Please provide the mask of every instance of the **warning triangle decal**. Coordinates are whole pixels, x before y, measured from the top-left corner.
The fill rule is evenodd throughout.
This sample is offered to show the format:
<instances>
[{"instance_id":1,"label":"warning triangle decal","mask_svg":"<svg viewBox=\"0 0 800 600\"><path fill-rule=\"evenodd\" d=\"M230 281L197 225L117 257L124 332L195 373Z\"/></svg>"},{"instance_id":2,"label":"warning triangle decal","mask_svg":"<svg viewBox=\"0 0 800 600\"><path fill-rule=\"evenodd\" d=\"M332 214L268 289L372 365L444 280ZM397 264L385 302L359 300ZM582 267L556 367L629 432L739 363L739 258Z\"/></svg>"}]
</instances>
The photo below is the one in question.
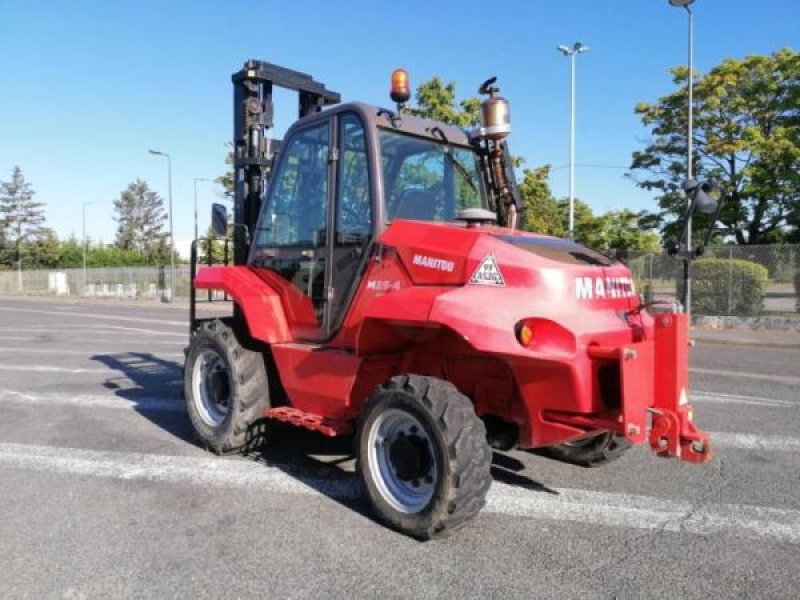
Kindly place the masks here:
<instances>
[{"instance_id":1,"label":"warning triangle decal","mask_svg":"<svg viewBox=\"0 0 800 600\"><path fill-rule=\"evenodd\" d=\"M493 255L491 254L483 259L471 277L469 281L472 284L495 286L505 286L505 282Z\"/></svg>"}]
</instances>

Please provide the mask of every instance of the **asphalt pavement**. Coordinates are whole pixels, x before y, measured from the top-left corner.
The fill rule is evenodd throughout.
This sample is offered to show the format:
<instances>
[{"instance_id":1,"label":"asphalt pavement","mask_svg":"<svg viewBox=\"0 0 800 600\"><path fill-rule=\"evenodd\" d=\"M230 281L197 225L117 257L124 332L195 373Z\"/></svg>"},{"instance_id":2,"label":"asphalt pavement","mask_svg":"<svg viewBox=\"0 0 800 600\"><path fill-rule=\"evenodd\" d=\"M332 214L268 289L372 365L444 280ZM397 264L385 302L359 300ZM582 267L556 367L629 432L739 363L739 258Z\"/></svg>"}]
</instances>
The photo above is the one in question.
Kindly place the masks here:
<instances>
[{"instance_id":1,"label":"asphalt pavement","mask_svg":"<svg viewBox=\"0 0 800 600\"><path fill-rule=\"evenodd\" d=\"M713 433L715 460L700 466L657 458L641 446L600 470L570 466L527 452L495 453L488 506L472 524L447 539L421 543L388 530L371 519L356 476L348 440L329 440L297 430L281 429L263 457L217 458L197 447L182 404L182 352L187 340L187 308L0 298L0 598L644 598L799 598L800 594L800 347L766 336L731 333L707 336L697 331L691 357L692 399L696 424Z\"/></svg>"}]
</instances>

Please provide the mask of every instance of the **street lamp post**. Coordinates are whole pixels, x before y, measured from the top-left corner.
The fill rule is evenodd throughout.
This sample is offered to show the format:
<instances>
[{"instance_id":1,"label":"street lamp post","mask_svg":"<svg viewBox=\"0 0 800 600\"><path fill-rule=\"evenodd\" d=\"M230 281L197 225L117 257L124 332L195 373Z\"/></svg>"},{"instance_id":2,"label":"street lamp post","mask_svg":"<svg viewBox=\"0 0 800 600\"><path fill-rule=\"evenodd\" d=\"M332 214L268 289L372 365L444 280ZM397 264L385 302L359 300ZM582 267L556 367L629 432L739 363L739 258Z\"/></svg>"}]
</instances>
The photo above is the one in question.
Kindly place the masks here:
<instances>
[{"instance_id":1,"label":"street lamp post","mask_svg":"<svg viewBox=\"0 0 800 600\"><path fill-rule=\"evenodd\" d=\"M690 6L695 0L668 0L670 6L681 7L686 10L688 18L688 54L687 61L688 65L687 82L688 97L687 118L687 141L686 174L686 181L693 179L693 13ZM691 288L690 261L685 259L683 276L684 282L684 295L683 302L688 321L691 327ZM691 252L692 244L692 215L690 211L687 220L686 248ZM691 203L691 198L687 196L687 203Z\"/></svg>"},{"instance_id":2,"label":"street lamp post","mask_svg":"<svg viewBox=\"0 0 800 600\"><path fill-rule=\"evenodd\" d=\"M199 236L198 235L198 215L197 192L197 185L198 181L206 182L211 181L211 179L205 178L193 178L194 184L194 239L197 240Z\"/></svg>"},{"instance_id":3,"label":"street lamp post","mask_svg":"<svg viewBox=\"0 0 800 600\"><path fill-rule=\"evenodd\" d=\"M589 47L578 41L571 47L561 45L556 48L565 56L570 57L571 72L570 101L570 147L569 170L569 217L568 234L570 239L574 239L574 215L575 161L575 86L576 78L575 73L576 55L589 51Z\"/></svg>"},{"instance_id":4,"label":"street lamp post","mask_svg":"<svg viewBox=\"0 0 800 600\"><path fill-rule=\"evenodd\" d=\"M86 257L87 247L86 226L85 222L86 206L96 204L93 202L82 202L82 255L83 277L83 292L86 296L87 278L87 270Z\"/></svg>"},{"instance_id":5,"label":"street lamp post","mask_svg":"<svg viewBox=\"0 0 800 600\"><path fill-rule=\"evenodd\" d=\"M175 276L174 253L173 218L172 187L171 157L168 153L152 149L148 152L154 155L166 157L168 165L168 192L169 212L170 262L170 287L169 302L173 302L174 294Z\"/></svg>"}]
</instances>

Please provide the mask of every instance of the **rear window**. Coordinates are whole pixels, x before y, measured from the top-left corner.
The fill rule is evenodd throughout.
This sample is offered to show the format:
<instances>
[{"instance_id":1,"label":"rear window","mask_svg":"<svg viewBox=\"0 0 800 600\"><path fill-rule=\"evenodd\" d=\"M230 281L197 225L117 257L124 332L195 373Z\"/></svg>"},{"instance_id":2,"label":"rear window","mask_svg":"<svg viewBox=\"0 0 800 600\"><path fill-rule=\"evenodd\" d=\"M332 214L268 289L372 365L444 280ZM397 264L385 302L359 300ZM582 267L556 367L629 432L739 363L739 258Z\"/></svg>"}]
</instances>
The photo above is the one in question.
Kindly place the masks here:
<instances>
[{"instance_id":1,"label":"rear window","mask_svg":"<svg viewBox=\"0 0 800 600\"><path fill-rule=\"evenodd\" d=\"M599 252L567 240L552 238L506 235L501 235L497 237L519 248L538 255L550 260L563 263L580 265L609 266L615 264L617 261Z\"/></svg>"}]
</instances>

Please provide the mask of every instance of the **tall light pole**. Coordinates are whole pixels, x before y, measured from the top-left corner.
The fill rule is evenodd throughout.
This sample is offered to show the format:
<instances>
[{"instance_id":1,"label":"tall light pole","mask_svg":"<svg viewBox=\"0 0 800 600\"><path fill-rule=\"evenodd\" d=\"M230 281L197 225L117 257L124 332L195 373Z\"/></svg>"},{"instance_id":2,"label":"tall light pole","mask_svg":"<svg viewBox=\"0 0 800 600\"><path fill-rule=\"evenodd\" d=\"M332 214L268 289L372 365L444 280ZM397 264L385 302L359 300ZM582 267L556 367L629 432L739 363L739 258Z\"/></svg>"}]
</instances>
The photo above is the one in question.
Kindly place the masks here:
<instances>
[{"instance_id":1,"label":"tall light pole","mask_svg":"<svg viewBox=\"0 0 800 600\"><path fill-rule=\"evenodd\" d=\"M168 192L169 212L170 262L170 287L169 302L173 302L174 296L175 276L174 253L173 218L172 187L171 157L169 153L151 149L148 153L159 156L166 157L168 165Z\"/></svg>"},{"instance_id":2,"label":"tall light pole","mask_svg":"<svg viewBox=\"0 0 800 600\"><path fill-rule=\"evenodd\" d=\"M570 147L569 170L569 219L568 234L570 239L574 239L574 215L575 161L575 86L576 78L575 73L576 55L589 51L589 47L578 41L571 47L560 45L556 49L565 56L569 56L571 65L570 118Z\"/></svg>"},{"instance_id":3,"label":"tall light pole","mask_svg":"<svg viewBox=\"0 0 800 600\"><path fill-rule=\"evenodd\" d=\"M86 226L85 222L86 206L96 204L93 202L82 202L82 254L83 276L83 281L84 295L86 294L87 280L87 270L86 257L87 247Z\"/></svg>"},{"instance_id":4,"label":"tall light pole","mask_svg":"<svg viewBox=\"0 0 800 600\"><path fill-rule=\"evenodd\" d=\"M208 182L213 180L206 178L193 178L194 184L194 239L197 240L198 238L198 216L197 193L197 185L198 181Z\"/></svg>"},{"instance_id":5,"label":"tall light pole","mask_svg":"<svg viewBox=\"0 0 800 600\"><path fill-rule=\"evenodd\" d=\"M693 13L690 6L695 0L668 0L669 4L676 7L681 7L686 10L688 18L688 57L687 62L688 66L687 81L688 96L687 119L687 145L686 168L686 181L693 179ZM684 307L689 325L691 328L691 290L690 261L685 259L683 276L684 282ZM690 211L687 220L687 226L686 249L692 251L692 215ZM691 198L687 195L687 203L691 202Z\"/></svg>"}]
</instances>

